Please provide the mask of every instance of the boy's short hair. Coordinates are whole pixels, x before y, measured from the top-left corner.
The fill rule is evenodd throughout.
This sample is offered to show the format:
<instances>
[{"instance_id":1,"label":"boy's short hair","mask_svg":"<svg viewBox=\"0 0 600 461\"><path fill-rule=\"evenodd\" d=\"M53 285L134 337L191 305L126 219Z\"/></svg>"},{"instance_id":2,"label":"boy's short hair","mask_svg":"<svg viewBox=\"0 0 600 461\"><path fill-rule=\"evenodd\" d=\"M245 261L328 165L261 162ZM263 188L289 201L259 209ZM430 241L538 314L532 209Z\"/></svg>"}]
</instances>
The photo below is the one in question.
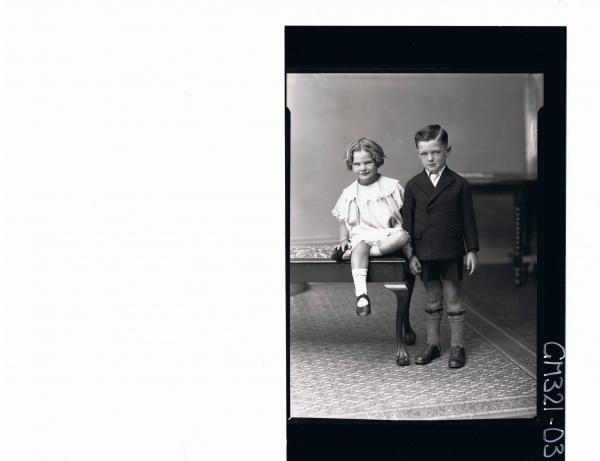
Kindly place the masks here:
<instances>
[{"instance_id":1,"label":"boy's short hair","mask_svg":"<svg viewBox=\"0 0 600 461\"><path fill-rule=\"evenodd\" d=\"M425 141L438 140L443 143L447 148L448 144L448 134L438 123L433 125L429 125L419 130L415 135L415 144L418 149L418 142Z\"/></svg>"},{"instance_id":2,"label":"boy's short hair","mask_svg":"<svg viewBox=\"0 0 600 461\"><path fill-rule=\"evenodd\" d=\"M352 171L353 156L354 152L364 151L370 154L378 169L384 162L385 155L382 147L372 140L363 137L352 143L346 151L344 160L348 169Z\"/></svg>"}]
</instances>

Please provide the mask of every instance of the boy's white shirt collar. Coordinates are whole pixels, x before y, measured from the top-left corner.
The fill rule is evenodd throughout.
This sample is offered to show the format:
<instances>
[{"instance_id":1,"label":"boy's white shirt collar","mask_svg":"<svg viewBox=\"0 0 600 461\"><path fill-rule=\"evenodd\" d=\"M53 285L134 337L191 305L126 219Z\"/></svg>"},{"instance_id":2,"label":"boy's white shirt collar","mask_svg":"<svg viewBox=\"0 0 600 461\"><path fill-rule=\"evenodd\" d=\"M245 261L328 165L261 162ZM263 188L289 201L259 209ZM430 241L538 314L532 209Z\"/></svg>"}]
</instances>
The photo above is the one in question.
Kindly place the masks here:
<instances>
[{"instance_id":1,"label":"boy's white shirt collar","mask_svg":"<svg viewBox=\"0 0 600 461\"><path fill-rule=\"evenodd\" d=\"M433 178L431 173L428 173L428 176L434 187L436 186L441 176L441 175L446 168L446 165L444 165L441 170L437 173L435 177L434 176Z\"/></svg>"}]
</instances>

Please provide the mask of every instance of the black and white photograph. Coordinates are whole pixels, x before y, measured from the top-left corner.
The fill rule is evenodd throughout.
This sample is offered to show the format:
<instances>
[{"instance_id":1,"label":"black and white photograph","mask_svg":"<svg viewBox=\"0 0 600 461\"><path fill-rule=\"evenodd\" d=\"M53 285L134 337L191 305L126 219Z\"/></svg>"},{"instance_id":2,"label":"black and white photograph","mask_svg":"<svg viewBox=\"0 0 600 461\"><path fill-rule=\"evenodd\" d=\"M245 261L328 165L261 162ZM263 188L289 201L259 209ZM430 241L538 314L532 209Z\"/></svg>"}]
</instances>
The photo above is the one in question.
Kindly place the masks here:
<instances>
[{"instance_id":1,"label":"black and white photograph","mask_svg":"<svg viewBox=\"0 0 600 461\"><path fill-rule=\"evenodd\" d=\"M165 0L73 1L5 0L0 5L0 460L14 461L372 461L587 461L597 455L594 418L599 410L598 308L594 293L600 253L600 204L595 153L600 87L598 55L600 2L549 0L378 2L347 0L276 2Z\"/></svg>"},{"instance_id":2,"label":"black and white photograph","mask_svg":"<svg viewBox=\"0 0 600 461\"><path fill-rule=\"evenodd\" d=\"M292 417L379 419L442 419L534 417L536 413L537 198L538 123L543 109L543 74L470 74L308 73L287 75L287 106L290 111L290 229L292 284L290 315L290 388Z\"/></svg>"},{"instance_id":3,"label":"black and white photograph","mask_svg":"<svg viewBox=\"0 0 600 461\"><path fill-rule=\"evenodd\" d=\"M300 459L327 446L334 453L379 453L420 454L425 460L458 453L491 459L505 459L516 451L526 457L549 455L563 450L564 388L564 256L565 252L564 129L564 29L399 27L288 27L285 81L288 286L287 327L288 351L288 435L290 459ZM547 440L540 451L535 434L543 431ZM415 443L393 444L394 437L410 438ZM441 442L439 447L427 443L433 436ZM474 443L456 442L468 434ZM488 446L500 446L491 454Z\"/></svg>"}]
</instances>

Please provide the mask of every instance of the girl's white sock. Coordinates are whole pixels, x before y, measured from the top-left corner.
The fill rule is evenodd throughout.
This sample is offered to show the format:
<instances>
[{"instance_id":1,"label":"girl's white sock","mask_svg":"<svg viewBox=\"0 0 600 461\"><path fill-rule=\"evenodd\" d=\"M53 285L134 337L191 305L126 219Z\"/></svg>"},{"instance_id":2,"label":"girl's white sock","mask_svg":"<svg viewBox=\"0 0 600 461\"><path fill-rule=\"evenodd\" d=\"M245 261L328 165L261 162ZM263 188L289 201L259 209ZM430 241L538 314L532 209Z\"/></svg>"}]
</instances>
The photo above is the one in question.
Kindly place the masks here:
<instances>
[{"instance_id":1,"label":"girl's white sock","mask_svg":"<svg viewBox=\"0 0 600 461\"><path fill-rule=\"evenodd\" d=\"M358 296L362 294L367 294L366 278L368 270L365 268L358 268L356 269L352 269L352 275L355 287L355 295ZM361 298L357 303L358 306L362 307L369 303L367 301L365 298Z\"/></svg>"}]
</instances>

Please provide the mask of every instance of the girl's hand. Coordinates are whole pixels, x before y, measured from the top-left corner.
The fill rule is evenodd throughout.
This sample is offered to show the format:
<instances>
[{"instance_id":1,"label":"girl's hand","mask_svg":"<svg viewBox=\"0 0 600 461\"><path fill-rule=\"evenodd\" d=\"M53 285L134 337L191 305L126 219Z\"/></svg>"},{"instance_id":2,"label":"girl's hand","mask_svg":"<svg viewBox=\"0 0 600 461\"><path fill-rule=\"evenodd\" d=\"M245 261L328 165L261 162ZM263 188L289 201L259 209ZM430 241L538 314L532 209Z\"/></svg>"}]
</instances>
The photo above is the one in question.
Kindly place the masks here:
<instances>
[{"instance_id":1,"label":"girl's hand","mask_svg":"<svg viewBox=\"0 0 600 461\"><path fill-rule=\"evenodd\" d=\"M419 259L414 254L409 261L409 268L411 272L415 276L421 272L421 265Z\"/></svg>"},{"instance_id":2,"label":"girl's hand","mask_svg":"<svg viewBox=\"0 0 600 461\"><path fill-rule=\"evenodd\" d=\"M469 275L472 275L475 271L478 265L478 257L476 252L472 251L471 251L467 253L466 258L466 267L469 272Z\"/></svg>"},{"instance_id":3,"label":"girl's hand","mask_svg":"<svg viewBox=\"0 0 600 461\"><path fill-rule=\"evenodd\" d=\"M348 239L344 239L335 246L335 248L338 248L345 252L348 248L350 244L349 240Z\"/></svg>"}]
</instances>

